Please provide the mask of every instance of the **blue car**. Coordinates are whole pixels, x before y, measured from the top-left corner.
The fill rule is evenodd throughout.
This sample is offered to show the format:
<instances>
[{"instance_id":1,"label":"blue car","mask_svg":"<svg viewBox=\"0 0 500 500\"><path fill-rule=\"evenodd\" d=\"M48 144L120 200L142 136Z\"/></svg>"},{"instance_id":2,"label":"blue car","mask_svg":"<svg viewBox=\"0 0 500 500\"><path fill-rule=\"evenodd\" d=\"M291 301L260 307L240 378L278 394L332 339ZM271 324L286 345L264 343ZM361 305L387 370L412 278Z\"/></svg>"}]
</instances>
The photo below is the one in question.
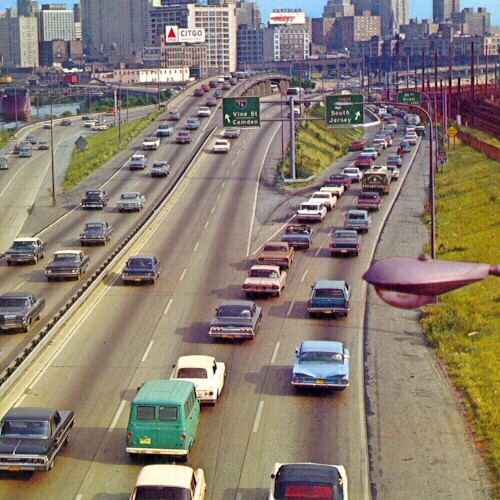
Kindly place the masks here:
<instances>
[{"instance_id":1,"label":"blue car","mask_svg":"<svg viewBox=\"0 0 500 500\"><path fill-rule=\"evenodd\" d=\"M342 390L349 386L349 351L340 341L304 341L296 350L296 355L293 370L292 381L292 385L298 387L327 388Z\"/></svg>"}]
</instances>

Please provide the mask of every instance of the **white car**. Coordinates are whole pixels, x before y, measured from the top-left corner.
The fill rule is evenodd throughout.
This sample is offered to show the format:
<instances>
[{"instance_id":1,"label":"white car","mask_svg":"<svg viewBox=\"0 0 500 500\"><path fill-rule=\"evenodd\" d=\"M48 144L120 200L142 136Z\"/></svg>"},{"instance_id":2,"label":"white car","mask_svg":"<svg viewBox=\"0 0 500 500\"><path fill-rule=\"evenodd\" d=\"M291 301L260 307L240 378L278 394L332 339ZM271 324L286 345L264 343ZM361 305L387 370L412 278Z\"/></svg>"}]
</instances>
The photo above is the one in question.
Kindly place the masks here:
<instances>
[{"instance_id":1,"label":"white car","mask_svg":"<svg viewBox=\"0 0 500 500\"><path fill-rule=\"evenodd\" d=\"M339 198L344 194L345 189L342 183L339 182L327 181L325 183L320 189L321 192L329 192L333 194Z\"/></svg>"},{"instance_id":2,"label":"white car","mask_svg":"<svg viewBox=\"0 0 500 500\"><path fill-rule=\"evenodd\" d=\"M109 125L105 123L95 123L91 126L91 130L96 131L100 131L107 130L109 129Z\"/></svg>"},{"instance_id":3,"label":"white car","mask_svg":"<svg viewBox=\"0 0 500 500\"><path fill-rule=\"evenodd\" d=\"M389 165L388 164L387 169L391 174L391 181L396 181L399 179L400 173L399 169L397 166L393 165Z\"/></svg>"},{"instance_id":4,"label":"white car","mask_svg":"<svg viewBox=\"0 0 500 500\"><path fill-rule=\"evenodd\" d=\"M371 147L365 147L361 153L362 155L369 156L374 160L378 158L379 154L377 150L375 148Z\"/></svg>"},{"instance_id":5,"label":"white car","mask_svg":"<svg viewBox=\"0 0 500 500\"><path fill-rule=\"evenodd\" d=\"M47 122L43 124L43 129L50 129L52 128L52 124L51 122Z\"/></svg>"},{"instance_id":6,"label":"white car","mask_svg":"<svg viewBox=\"0 0 500 500\"><path fill-rule=\"evenodd\" d=\"M200 106L198 110L197 116L200 117L210 117L211 113L211 111L209 107L207 106Z\"/></svg>"},{"instance_id":7,"label":"white car","mask_svg":"<svg viewBox=\"0 0 500 500\"><path fill-rule=\"evenodd\" d=\"M197 397L201 403L206 403L215 404L224 386L225 374L225 363L216 361L213 357L200 355L181 356L174 367L174 371L169 379L174 380L186 380L194 383Z\"/></svg>"},{"instance_id":8,"label":"white car","mask_svg":"<svg viewBox=\"0 0 500 500\"><path fill-rule=\"evenodd\" d=\"M323 206L327 208L327 210L332 210L335 208L337 201L337 196L330 192L322 191L317 191L312 194L309 201L317 201L321 202Z\"/></svg>"},{"instance_id":9,"label":"white car","mask_svg":"<svg viewBox=\"0 0 500 500\"><path fill-rule=\"evenodd\" d=\"M417 137L416 133L408 133L410 134L406 134L404 138L404 141L408 142L411 146L413 146L417 144L418 136Z\"/></svg>"},{"instance_id":10,"label":"white car","mask_svg":"<svg viewBox=\"0 0 500 500\"><path fill-rule=\"evenodd\" d=\"M300 221L317 221L321 222L325 218L327 214L327 210L325 206L319 201L308 201L302 203L296 213L296 218Z\"/></svg>"},{"instance_id":11,"label":"white car","mask_svg":"<svg viewBox=\"0 0 500 500\"><path fill-rule=\"evenodd\" d=\"M195 470L188 466L180 465L160 464L146 466L142 468L136 481L134 489L129 500L138 500L146 498L179 498L193 500L204 500L206 492L206 481L203 469L199 468Z\"/></svg>"},{"instance_id":12,"label":"white car","mask_svg":"<svg viewBox=\"0 0 500 500\"><path fill-rule=\"evenodd\" d=\"M363 178L363 172L357 167L346 167L342 170L342 174L346 175L352 179L352 182L360 182Z\"/></svg>"},{"instance_id":13,"label":"white car","mask_svg":"<svg viewBox=\"0 0 500 500\"><path fill-rule=\"evenodd\" d=\"M387 148L388 144L385 138L377 137L372 140L373 144L381 144L383 149L385 150Z\"/></svg>"},{"instance_id":14,"label":"white car","mask_svg":"<svg viewBox=\"0 0 500 500\"><path fill-rule=\"evenodd\" d=\"M228 153L230 149L230 143L228 140L224 139L217 139L214 144L212 148L212 152L215 153Z\"/></svg>"}]
</instances>

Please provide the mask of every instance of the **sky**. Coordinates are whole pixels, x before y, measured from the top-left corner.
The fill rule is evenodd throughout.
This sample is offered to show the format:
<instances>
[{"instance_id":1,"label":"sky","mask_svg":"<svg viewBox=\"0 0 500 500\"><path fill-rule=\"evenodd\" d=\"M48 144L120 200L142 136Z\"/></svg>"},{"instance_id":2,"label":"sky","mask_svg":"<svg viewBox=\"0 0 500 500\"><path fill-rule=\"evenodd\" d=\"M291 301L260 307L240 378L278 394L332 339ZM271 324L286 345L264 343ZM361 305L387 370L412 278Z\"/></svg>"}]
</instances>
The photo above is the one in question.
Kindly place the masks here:
<instances>
[{"instance_id":1,"label":"sky","mask_svg":"<svg viewBox=\"0 0 500 500\"><path fill-rule=\"evenodd\" d=\"M269 18L269 14L273 8L302 8L309 17L321 17L323 9L328 0L316 1L311 1L309 6L303 7L303 0L257 0L262 12L263 22L267 24ZM460 4L462 9L466 7L474 7L475 11L479 7L486 7L491 14L491 18L492 25L500 25L500 2L497 0L461 0ZM411 18L426 19L432 19L432 0L410 0L410 12ZM7 7L16 7L17 3L16 0L0 0L0 11ZM64 2L64 0L41 0L39 4L54 3L66 3L69 7L78 2L71 1Z\"/></svg>"}]
</instances>

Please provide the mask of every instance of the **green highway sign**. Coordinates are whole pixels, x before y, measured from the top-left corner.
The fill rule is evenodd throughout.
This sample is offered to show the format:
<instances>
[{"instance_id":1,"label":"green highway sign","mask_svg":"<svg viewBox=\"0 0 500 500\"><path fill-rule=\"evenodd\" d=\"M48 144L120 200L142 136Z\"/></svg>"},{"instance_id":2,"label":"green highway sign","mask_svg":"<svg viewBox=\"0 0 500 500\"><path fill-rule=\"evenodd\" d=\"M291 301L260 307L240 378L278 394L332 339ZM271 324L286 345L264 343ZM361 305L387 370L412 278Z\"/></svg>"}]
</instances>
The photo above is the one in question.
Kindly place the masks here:
<instances>
[{"instance_id":1,"label":"green highway sign","mask_svg":"<svg viewBox=\"0 0 500 500\"><path fill-rule=\"evenodd\" d=\"M260 97L238 97L234 98L223 98L223 127L233 127L235 126L245 128L256 127L260 127Z\"/></svg>"},{"instance_id":2,"label":"green highway sign","mask_svg":"<svg viewBox=\"0 0 500 500\"><path fill-rule=\"evenodd\" d=\"M420 92L412 91L405 91L403 92L398 92L397 96L398 102L398 103L403 104L419 106L421 101L421 96Z\"/></svg>"},{"instance_id":3,"label":"green highway sign","mask_svg":"<svg viewBox=\"0 0 500 500\"><path fill-rule=\"evenodd\" d=\"M362 94L348 94L344 95L326 96L326 113L325 120L326 126L337 126L362 125L364 122L364 110L363 106L364 98Z\"/></svg>"}]
</instances>

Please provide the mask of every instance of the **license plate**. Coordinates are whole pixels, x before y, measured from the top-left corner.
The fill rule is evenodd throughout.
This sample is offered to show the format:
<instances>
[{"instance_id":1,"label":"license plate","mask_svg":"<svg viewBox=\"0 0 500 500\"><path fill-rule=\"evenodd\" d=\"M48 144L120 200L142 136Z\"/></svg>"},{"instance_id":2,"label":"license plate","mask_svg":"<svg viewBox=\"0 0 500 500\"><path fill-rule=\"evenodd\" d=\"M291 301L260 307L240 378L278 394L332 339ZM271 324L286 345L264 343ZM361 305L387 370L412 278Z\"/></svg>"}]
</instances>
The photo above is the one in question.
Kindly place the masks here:
<instances>
[{"instance_id":1,"label":"license plate","mask_svg":"<svg viewBox=\"0 0 500 500\"><path fill-rule=\"evenodd\" d=\"M151 438L147 437L141 437L140 440L140 444L144 445L148 445L151 444L152 441Z\"/></svg>"},{"instance_id":2,"label":"license plate","mask_svg":"<svg viewBox=\"0 0 500 500\"><path fill-rule=\"evenodd\" d=\"M226 335L226 338L231 339L233 339L237 337L234 335Z\"/></svg>"},{"instance_id":3,"label":"license plate","mask_svg":"<svg viewBox=\"0 0 500 500\"><path fill-rule=\"evenodd\" d=\"M331 314L334 312L332 311L324 311L325 314Z\"/></svg>"},{"instance_id":4,"label":"license plate","mask_svg":"<svg viewBox=\"0 0 500 500\"><path fill-rule=\"evenodd\" d=\"M265 290L265 287L257 287L257 290L261 291Z\"/></svg>"},{"instance_id":5,"label":"license plate","mask_svg":"<svg viewBox=\"0 0 500 500\"><path fill-rule=\"evenodd\" d=\"M321 385L326 383L326 381L322 379L319 379L318 381L317 379L315 383Z\"/></svg>"},{"instance_id":6,"label":"license plate","mask_svg":"<svg viewBox=\"0 0 500 500\"><path fill-rule=\"evenodd\" d=\"M141 280L141 278L135 278L134 281L140 282Z\"/></svg>"},{"instance_id":7,"label":"license plate","mask_svg":"<svg viewBox=\"0 0 500 500\"><path fill-rule=\"evenodd\" d=\"M8 469L10 471L20 471L21 469L21 467L19 466L9 466Z\"/></svg>"},{"instance_id":8,"label":"license plate","mask_svg":"<svg viewBox=\"0 0 500 500\"><path fill-rule=\"evenodd\" d=\"M348 250L345 249L341 250L341 253L347 253L347 251Z\"/></svg>"}]
</instances>

